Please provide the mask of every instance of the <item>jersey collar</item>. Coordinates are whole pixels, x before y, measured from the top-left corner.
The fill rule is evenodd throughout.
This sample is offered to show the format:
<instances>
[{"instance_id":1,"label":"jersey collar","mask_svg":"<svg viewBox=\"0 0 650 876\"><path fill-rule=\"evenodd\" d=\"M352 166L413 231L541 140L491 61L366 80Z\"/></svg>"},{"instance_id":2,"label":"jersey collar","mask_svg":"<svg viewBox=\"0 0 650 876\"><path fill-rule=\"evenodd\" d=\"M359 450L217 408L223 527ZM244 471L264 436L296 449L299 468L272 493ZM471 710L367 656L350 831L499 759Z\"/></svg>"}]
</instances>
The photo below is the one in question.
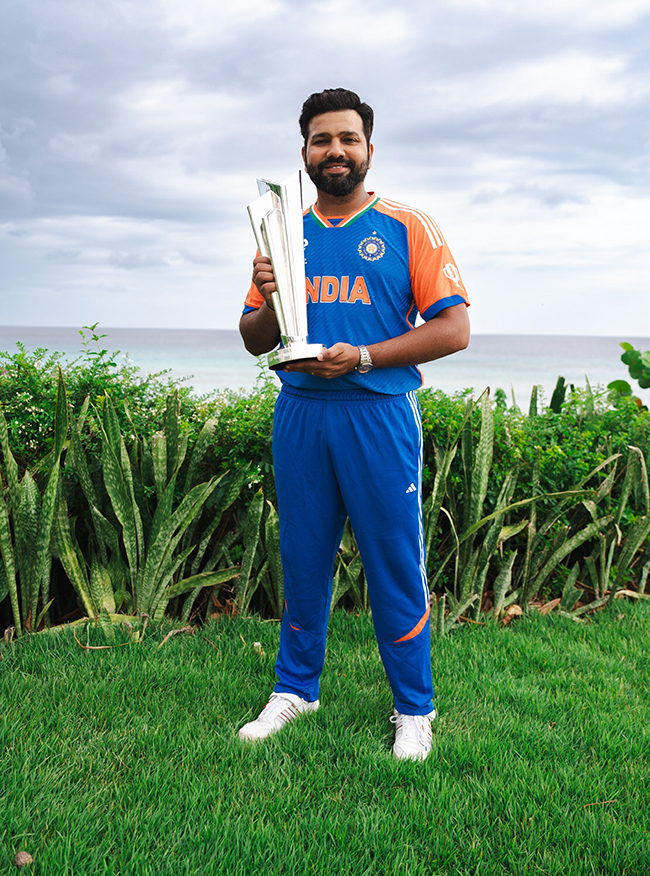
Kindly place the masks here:
<instances>
[{"instance_id":1,"label":"jersey collar","mask_svg":"<svg viewBox=\"0 0 650 876\"><path fill-rule=\"evenodd\" d=\"M332 225L332 223L318 211L316 205L312 205L309 210L310 214L319 226L326 228L339 228L347 226L351 224L355 221L362 215L372 208L380 199L374 192L370 192L367 200L360 208L353 213L345 217L336 225Z\"/></svg>"}]
</instances>

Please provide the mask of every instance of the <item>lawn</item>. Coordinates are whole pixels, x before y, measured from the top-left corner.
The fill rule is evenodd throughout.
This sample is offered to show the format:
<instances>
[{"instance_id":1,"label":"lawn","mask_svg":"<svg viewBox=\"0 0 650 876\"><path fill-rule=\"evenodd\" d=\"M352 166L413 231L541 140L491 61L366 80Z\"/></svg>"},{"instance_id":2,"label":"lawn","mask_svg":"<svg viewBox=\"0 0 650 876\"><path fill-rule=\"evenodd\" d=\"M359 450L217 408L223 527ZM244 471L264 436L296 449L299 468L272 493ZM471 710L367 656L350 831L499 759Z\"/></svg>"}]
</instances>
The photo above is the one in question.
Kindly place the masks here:
<instances>
[{"instance_id":1,"label":"lawn","mask_svg":"<svg viewBox=\"0 0 650 876\"><path fill-rule=\"evenodd\" d=\"M229 874L361 874L553 874L638 874L650 871L650 605L619 604L582 625L556 616L521 618L506 628L466 625L432 644L437 711L432 756L424 763L397 763L392 756L391 698L378 656L370 618L337 612L332 619L319 713L304 717L267 742L246 747L235 737L239 726L258 712L271 689L279 625L254 619L225 618L161 644L165 630L149 629L142 644L92 651L81 650L69 631L29 637L0 651L0 874L16 873L15 852L26 849L35 858L30 871L39 876ZM93 630L90 644L102 644L101 635Z\"/></svg>"}]
</instances>

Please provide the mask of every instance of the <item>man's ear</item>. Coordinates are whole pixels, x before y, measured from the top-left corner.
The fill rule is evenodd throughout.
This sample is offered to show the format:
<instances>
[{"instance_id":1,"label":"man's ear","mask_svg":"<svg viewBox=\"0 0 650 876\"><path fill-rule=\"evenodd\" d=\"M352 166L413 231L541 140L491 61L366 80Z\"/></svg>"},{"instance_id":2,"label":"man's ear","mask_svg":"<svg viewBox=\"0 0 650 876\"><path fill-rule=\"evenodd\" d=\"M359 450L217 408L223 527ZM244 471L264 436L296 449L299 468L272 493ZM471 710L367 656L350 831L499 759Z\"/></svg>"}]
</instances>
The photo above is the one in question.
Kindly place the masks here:
<instances>
[{"instance_id":1,"label":"man's ear","mask_svg":"<svg viewBox=\"0 0 650 876\"><path fill-rule=\"evenodd\" d=\"M368 148L368 166L369 170L372 165L372 160L374 153L374 145L371 143Z\"/></svg>"},{"instance_id":2,"label":"man's ear","mask_svg":"<svg viewBox=\"0 0 650 876\"><path fill-rule=\"evenodd\" d=\"M301 150L301 155L303 160L303 164L305 165L306 168L306 157L305 159L306 151L304 145Z\"/></svg>"}]
</instances>

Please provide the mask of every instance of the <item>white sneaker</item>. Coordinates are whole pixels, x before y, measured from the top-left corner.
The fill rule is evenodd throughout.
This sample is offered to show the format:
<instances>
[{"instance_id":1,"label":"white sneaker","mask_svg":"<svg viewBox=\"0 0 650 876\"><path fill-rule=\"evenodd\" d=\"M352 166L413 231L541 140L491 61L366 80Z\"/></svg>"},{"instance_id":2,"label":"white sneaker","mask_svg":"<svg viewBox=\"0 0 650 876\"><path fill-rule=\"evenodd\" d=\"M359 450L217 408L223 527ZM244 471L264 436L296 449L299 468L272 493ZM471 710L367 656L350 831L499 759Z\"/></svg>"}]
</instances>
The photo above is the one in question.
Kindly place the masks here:
<instances>
[{"instance_id":1,"label":"white sneaker","mask_svg":"<svg viewBox=\"0 0 650 876\"><path fill-rule=\"evenodd\" d=\"M405 715L395 710L389 721L396 724L395 742L393 748L394 756L398 759L425 760L431 750L432 740L431 722L436 716L435 708L431 713L424 715Z\"/></svg>"},{"instance_id":2,"label":"white sneaker","mask_svg":"<svg viewBox=\"0 0 650 876\"><path fill-rule=\"evenodd\" d=\"M319 707L319 701L310 702L290 693L278 693L274 692L257 719L244 725L239 731L239 738L248 741L263 739L280 730L300 713L316 711Z\"/></svg>"}]
</instances>

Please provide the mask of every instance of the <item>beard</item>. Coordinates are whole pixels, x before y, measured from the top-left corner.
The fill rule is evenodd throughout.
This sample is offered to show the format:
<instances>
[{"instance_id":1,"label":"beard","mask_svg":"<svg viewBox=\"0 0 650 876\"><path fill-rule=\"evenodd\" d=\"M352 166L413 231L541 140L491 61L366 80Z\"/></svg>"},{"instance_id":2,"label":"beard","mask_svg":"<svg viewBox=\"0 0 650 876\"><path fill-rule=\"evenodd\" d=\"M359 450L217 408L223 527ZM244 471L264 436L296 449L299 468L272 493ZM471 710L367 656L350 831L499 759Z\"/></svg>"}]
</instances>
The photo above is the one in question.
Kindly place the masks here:
<instances>
[{"instance_id":1,"label":"beard","mask_svg":"<svg viewBox=\"0 0 650 876\"><path fill-rule=\"evenodd\" d=\"M351 160L345 160L333 161L328 159L317 165L306 165L307 173L317 189L329 195L337 197L344 197L352 193L358 186L362 184L368 171L369 160L362 161L356 164ZM326 176L324 170L332 164L343 165L349 168L349 173L342 178Z\"/></svg>"}]
</instances>

